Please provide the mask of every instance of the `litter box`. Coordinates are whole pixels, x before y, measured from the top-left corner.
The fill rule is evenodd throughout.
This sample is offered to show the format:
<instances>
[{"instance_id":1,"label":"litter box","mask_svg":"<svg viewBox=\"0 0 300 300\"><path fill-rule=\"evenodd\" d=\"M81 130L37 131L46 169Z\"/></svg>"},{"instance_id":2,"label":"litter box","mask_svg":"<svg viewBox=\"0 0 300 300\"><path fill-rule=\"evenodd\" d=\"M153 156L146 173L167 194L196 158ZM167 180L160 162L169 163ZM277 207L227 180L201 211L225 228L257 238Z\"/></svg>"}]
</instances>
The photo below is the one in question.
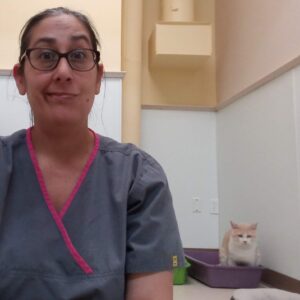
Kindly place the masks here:
<instances>
[{"instance_id":1,"label":"litter box","mask_svg":"<svg viewBox=\"0 0 300 300\"><path fill-rule=\"evenodd\" d=\"M217 249L193 249L189 248L184 250L186 258L191 265L191 266L188 270L188 274L192 277L198 280L211 287L218 288L255 288L259 285L262 275L263 267L259 266L259 267L238 266L234 267L228 266L219 266L219 255Z\"/></svg>"}]
</instances>

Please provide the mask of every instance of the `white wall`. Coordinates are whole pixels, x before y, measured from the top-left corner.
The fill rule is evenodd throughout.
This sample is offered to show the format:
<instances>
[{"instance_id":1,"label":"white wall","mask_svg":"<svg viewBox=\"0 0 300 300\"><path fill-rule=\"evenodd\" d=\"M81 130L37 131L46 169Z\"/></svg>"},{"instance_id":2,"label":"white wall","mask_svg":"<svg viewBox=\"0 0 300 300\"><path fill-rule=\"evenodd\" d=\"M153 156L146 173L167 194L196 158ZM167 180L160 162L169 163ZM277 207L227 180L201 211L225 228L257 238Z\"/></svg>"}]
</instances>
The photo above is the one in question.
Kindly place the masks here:
<instances>
[{"instance_id":1,"label":"white wall","mask_svg":"<svg viewBox=\"0 0 300 300\"><path fill-rule=\"evenodd\" d=\"M161 163L168 177L171 191L173 195L174 205L184 247L207 248L218 248L218 215L210 213L210 200L218 198L217 183L216 150L216 126L215 113L211 112L159 110L148 110L144 109L142 112L142 133L141 144L142 148L152 155ZM199 198L200 205L195 206L193 199L195 197ZM198 207L202 212L194 212Z\"/></svg>"},{"instance_id":2,"label":"white wall","mask_svg":"<svg viewBox=\"0 0 300 300\"><path fill-rule=\"evenodd\" d=\"M224 233L229 227L229 221L244 222L258 222L259 240L262 256L262 263L266 267L300 280L300 236L299 232L300 224L300 66L215 113L209 112L158 110L142 110L142 147L156 158L163 166L168 176L184 247L217 247ZM220 225L218 230L218 216L210 214L210 199L217 198L219 193ZM201 213L194 213L193 197L199 197L201 201Z\"/></svg>"},{"instance_id":3,"label":"white wall","mask_svg":"<svg viewBox=\"0 0 300 300\"><path fill-rule=\"evenodd\" d=\"M297 279L300 279L300 236L299 232L300 224L299 171L300 170L299 155L300 136L299 132L300 120L300 66L255 91L217 113L218 184L220 197L220 237L229 226L229 220L234 220L238 222L258 222L259 237L262 254L262 262L264 266Z\"/></svg>"},{"instance_id":4,"label":"white wall","mask_svg":"<svg viewBox=\"0 0 300 300\"><path fill-rule=\"evenodd\" d=\"M89 126L97 132L115 139L121 142L121 111L122 107L121 103L122 83L122 78L116 78L106 77L102 83L100 95L96 96L94 105L89 118ZM19 96L13 77L11 76L2 75L0 78L0 135L7 135L19 129L30 127L30 111L26 96Z\"/></svg>"}]
</instances>

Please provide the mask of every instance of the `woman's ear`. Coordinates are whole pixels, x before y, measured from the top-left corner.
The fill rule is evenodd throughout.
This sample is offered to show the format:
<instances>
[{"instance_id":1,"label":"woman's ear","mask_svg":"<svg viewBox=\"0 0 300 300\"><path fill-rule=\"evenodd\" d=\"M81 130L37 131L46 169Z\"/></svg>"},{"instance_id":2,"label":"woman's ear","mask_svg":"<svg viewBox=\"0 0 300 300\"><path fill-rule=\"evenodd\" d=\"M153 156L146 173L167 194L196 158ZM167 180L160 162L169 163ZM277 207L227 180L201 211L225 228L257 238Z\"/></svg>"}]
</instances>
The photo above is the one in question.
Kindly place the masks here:
<instances>
[{"instance_id":1,"label":"woman's ear","mask_svg":"<svg viewBox=\"0 0 300 300\"><path fill-rule=\"evenodd\" d=\"M13 68L13 74L17 87L19 91L20 95L25 95L26 93L26 88L24 75L22 71L21 72L21 68L20 64L15 64Z\"/></svg>"},{"instance_id":2,"label":"woman's ear","mask_svg":"<svg viewBox=\"0 0 300 300\"><path fill-rule=\"evenodd\" d=\"M104 73L103 68L104 70L103 65L104 64L100 64L98 65L97 66L97 77L96 88L95 93L96 95L100 93L101 82L103 77L103 71Z\"/></svg>"}]
</instances>

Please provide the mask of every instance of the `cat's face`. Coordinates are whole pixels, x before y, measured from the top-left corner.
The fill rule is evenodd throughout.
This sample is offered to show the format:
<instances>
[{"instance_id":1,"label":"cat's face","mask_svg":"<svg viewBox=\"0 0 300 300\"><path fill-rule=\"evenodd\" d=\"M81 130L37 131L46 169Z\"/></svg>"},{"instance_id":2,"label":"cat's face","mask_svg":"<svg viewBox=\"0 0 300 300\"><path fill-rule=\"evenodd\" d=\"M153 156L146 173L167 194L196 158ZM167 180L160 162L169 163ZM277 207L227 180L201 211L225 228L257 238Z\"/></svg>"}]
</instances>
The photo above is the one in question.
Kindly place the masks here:
<instances>
[{"instance_id":1,"label":"cat's face","mask_svg":"<svg viewBox=\"0 0 300 300\"><path fill-rule=\"evenodd\" d=\"M256 234L257 224L236 224L232 222L231 223L231 228L232 226L231 233L231 237L235 244L239 245L240 247L244 247L246 248L250 246L255 242L256 238Z\"/></svg>"}]
</instances>

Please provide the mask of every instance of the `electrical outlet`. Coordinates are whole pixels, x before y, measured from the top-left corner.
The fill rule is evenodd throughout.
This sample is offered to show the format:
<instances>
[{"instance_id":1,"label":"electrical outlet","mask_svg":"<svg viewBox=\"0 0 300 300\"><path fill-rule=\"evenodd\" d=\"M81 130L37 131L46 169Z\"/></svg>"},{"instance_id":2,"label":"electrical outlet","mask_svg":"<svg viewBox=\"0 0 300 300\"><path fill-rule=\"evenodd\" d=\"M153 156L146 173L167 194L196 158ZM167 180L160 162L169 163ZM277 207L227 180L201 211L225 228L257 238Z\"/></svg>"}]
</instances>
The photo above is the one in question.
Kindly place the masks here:
<instances>
[{"instance_id":1,"label":"electrical outlet","mask_svg":"<svg viewBox=\"0 0 300 300\"><path fill-rule=\"evenodd\" d=\"M214 214L218 215L219 213L219 203L218 199L211 199L210 202L210 214Z\"/></svg>"},{"instance_id":2,"label":"electrical outlet","mask_svg":"<svg viewBox=\"0 0 300 300\"><path fill-rule=\"evenodd\" d=\"M194 197L192 198L193 206L193 213L198 214L196 213L201 213L202 210L200 198L198 197Z\"/></svg>"}]
</instances>

